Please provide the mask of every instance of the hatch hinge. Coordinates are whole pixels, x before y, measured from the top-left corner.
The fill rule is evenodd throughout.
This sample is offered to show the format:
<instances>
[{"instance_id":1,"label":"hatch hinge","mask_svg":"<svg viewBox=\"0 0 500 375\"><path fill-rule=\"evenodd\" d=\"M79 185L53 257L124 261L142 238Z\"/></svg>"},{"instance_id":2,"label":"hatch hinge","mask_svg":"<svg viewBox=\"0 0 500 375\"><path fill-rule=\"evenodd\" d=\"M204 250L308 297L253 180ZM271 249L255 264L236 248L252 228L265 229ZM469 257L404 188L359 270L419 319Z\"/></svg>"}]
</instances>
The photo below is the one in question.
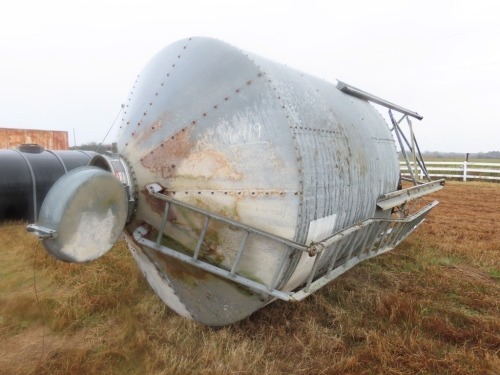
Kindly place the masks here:
<instances>
[{"instance_id":1,"label":"hatch hinge","mask_svg":"<svg viewBox=\"0 0 500 375\"><path fill-rule=\"evenodd\" d=\"M27 227L27 231L36 235L40 238L45 239L52 239L56 238L58 234L56 230L34 224L29 224Z\"/></svg>"}]
</instances>

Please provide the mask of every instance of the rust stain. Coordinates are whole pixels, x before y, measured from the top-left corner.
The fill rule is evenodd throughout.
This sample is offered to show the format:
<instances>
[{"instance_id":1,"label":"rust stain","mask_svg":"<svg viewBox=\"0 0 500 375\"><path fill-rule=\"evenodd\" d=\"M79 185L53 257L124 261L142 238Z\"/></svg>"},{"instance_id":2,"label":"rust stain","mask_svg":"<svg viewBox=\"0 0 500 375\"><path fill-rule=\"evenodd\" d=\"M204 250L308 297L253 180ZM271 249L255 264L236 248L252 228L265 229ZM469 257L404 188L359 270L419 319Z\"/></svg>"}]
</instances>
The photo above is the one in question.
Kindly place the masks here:
<instances>
[{"instance_id":1,"label":"rust stain","mask_svg":"<svg viewBox=\"0 0 500 375\"><path fill-rule=\"evenodd\" d=\"M206 260L210 263L220 264L224 261L225 255L219 251L220 244L218 230L212 227L212 228L208 227L206 235L203 244L201 254L201 258Z\"/></svg>"},{"instance_id":2,"label":"rust stain","mask_svg":"<svg viewBox=\"0 0 500 375\"><path fill-rule=\"evenodd\" d=\"M191 149L194 146L190 135L191 132L189 128L185 128L180 131L166 140L142 159L143 166L154 173L161 175L164 179L173 177L176 173L176 168L178 164L188 156Z\"/></svg>"},{"instance_id":3,"label":"rust stain","mask_svg":"<svg viewBox=\"0 0 500 375\"><path fill-rule=\"evenodd\" d=\"M157 121L150 125L146 125L143 120L139 121L137 125L138 127L138 131L133 131L132 135L135 139L136 143L140 143L144 141L144 140L148 138L157 131L163 127L162 121L160 120Z\"/></svg>"},{"instance_id":4,"label":"rust stain","mask_svg":"<svg viewBox=\"0 0 500 375\"><path fill-rule=\"evenodd\" d=\"M195 122L189 127L185 128L171 136L150 152L141 159L142 165L155 174L159 175L164 179L168 179L176 177L196 178L202 180L207 180L215 178L220 178L232 180L240 180L244 177L240 172L236 171L234 167L222 152L212 149L211 146L202 142L195 143L192 136L192 129L196 124Z\"/></svg>"},{"instance_id":5,"label":"rust stain","mask_svg":"<svg viewBox=\"0 0 500 375\"><path fill-rule=\"evenodd\" d=\"M68 137L68 133L65 131L41 130L27 129L22 129L0 128L0 148L5 149L12 149L24 144L37 144L49 150L69 150Z\"/></svg>"},{"instance_id":6,"label":"rust stain","mask_svg":"<svg viewBox=\"0 0 500 375\"><path fill-rule=\"evenodd\" d=\"M165 207L165 202L162 201L152 196L144 189L145 190L141 190L141 192L146 200L146 204L156 213L160 215L162 215Z\"/></svg>"},{"instance_id":7,"label":"rust stain","mask_svg":"<svg viewBox=\"0 0 500 375\"><path fill-rule=\"evenodd\" d=\"M168 276L173 278L194 284L198 281L206 280L210 274L207 272L201 269L182 262L174 258L158 252L149 251L154 257L160 269L164 271Z\"/></svg>"},{"instance_id":8,"label":"rust stain","mask_svg":"<svg viewBox=\"0 0 500 375\"><path fill-rule=\"evenodd\" d=\"M240 180L243 178L243 174L235 170L235 169L231 162L227 160L224 154L216 150L205 148L206 149L191 153L180 165L177 170L177 174L187 177L201 178L206 180L214 178L225 178L231 180Z\"/></svg>"},{"instance_id":9,"label":"rust stain","mask_svg":"<svg viewBox=\"0 0 500 375\"><path fill-rule=\"evenodd\" d=\"M153 211L161 216L163 214L166 204L167 203L162 200L158 199L151 195L149 193L146 189L142 189L141 193L144 197L146 201L146 203ZM169 211L168 220L171 222L175 222L177 218L175 214L172 209L170 210Z\"/></svg>"}]
</instances>

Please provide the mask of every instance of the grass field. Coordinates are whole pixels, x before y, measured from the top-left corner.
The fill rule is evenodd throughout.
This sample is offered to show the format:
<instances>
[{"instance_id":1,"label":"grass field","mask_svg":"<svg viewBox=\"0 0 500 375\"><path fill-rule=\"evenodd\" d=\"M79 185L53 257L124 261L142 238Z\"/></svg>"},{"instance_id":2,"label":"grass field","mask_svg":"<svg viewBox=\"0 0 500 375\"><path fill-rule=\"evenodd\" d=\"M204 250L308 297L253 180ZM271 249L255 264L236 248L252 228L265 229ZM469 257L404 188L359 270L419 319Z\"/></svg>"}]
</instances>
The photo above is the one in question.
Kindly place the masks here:
<instances>
[{"instance_id":1,"label":"grass field","mask_svg":"<svg viewBox=\"0 0 500 375\"><path fill-rule=\"evenodd\" d=\"M88 265L64 264L49 256L33 237L25 233L24 223L3 224L0 229L0 374L342 374L500 374L500 184L449 182L445 189L434 195L442 202L416 232L393 251L357 266L305 301L295 304L277 301L237 324L217 330L202 326L173 314L149 288L122 242L104 257Z\"/></svg>"},{"instance_id":2,"label":"grass field","mask_svg":"<svg viewBox=\"0 0 500 375\"><path fill-rule=\"evenodd\" d=\"M425 162L464 162L465 158L464 157L460 158L436 158L428 157L430 158L425 157ZM500 163L500 159L486 158L476 158L470 157L468 161L468 162L475 163ZM400 159L400 161L404 161L404 159Z\"/></svg>"}]
</instances>

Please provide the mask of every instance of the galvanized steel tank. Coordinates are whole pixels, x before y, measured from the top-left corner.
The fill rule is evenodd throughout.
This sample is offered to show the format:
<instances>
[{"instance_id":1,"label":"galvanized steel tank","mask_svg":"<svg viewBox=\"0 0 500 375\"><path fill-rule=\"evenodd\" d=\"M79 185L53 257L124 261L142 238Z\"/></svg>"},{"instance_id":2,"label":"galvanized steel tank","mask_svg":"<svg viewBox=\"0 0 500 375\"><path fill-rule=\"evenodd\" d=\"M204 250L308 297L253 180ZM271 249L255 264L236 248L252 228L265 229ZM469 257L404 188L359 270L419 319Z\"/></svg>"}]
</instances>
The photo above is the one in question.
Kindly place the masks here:
<instances>
[{"instance_id":1,"label":"galvanized steel tank","mask_svg":"<svg viewBox=\"0 0 500 375\"><path fill-rule=\"evenodd\" d=\"M340 82L337 86L270 61L238 50L220 41L204 38L194 38L177 42L161 51L138 76L125 107L116 152L106 155L95 155L88 165L63 176L49 191L40 210L39 220L27 228L39 236L48 252L62 261L85 262L98 258L110 249L123 231L131 252L151 286L164 302L179 314L208 325L225 325L241 320L276 298L286 301L300 301L360 262L392 249L420 225L437 201L431 202L413 214L406 204L442 188L445 180L431 181L417 148L409 117L423 119L419 114ZM430 182L419 181L412 172L413 187L401 190L399 165L394 141L386 123L368 101L388 107L394 131L411 173L403 139L409 145L398 124L406 117L411 131L411 151ZM404 115L397 123L394 119L392 109Z\"/></svg>"},{"instance_id":2,"label":"galvanized steel tank","mask_svg":"<svg viewBox=\"0 0 500 375\"><path fill-rule=\"evenodd\" d=\"M144 222L154 230L161 227L163 203L150 196L144 187L152 182L161 185L165 195L291 240L308 245L362 220L373 217L389 217L390 212L375 209L378 197L397 189L400 171L394 140L384 119L368 102L343 93L331 83L243 51L217 40L205 38L191 38L176 42L159 52L137 77L127 101L118 140L118 150L133 174L137 196L136 212L125 230L131 251L152 287L168 306L180 314L208 325L225 325L244 318L271 301L272 297L247 288L179 261L136 242L130 234ZM314 262L306 253L290 253L286 244L277 244L263 238L251 238L239 266L240 273L255 281L270 282L276 263L285 262L276 284L284 290L291 290L304 283ZM234 229L211 222L201 249L203 259L227 269L235 258L242 233ZM204 221L187 211L178 208L171 211L167 219L168 235L161 242L182 251L195 248ZM325 257L320 268L329 262Z\"/></svg>"}]
</instances>

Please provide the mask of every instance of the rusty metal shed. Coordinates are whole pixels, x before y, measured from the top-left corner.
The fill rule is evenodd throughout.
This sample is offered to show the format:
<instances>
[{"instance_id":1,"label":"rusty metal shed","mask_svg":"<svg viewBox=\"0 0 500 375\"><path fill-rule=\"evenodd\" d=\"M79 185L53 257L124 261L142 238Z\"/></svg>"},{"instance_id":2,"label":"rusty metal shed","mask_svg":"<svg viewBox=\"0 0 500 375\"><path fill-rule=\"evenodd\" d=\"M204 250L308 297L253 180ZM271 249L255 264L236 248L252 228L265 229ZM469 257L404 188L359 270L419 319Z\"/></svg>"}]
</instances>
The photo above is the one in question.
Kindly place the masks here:
<instances>
[{"instance_id":1,"label":"rusty metal shed","mask_svg":"<svg viewBox=\"0 0 500 375\"><path fill-rule=\"evenodd\" d=\"M25 129L0 128L0 149L12 149L17 147L22 144L38 144L46 149L55 150L69 150L68 137L68 131L45 130Z\"/></svg>"}]
</instances>

